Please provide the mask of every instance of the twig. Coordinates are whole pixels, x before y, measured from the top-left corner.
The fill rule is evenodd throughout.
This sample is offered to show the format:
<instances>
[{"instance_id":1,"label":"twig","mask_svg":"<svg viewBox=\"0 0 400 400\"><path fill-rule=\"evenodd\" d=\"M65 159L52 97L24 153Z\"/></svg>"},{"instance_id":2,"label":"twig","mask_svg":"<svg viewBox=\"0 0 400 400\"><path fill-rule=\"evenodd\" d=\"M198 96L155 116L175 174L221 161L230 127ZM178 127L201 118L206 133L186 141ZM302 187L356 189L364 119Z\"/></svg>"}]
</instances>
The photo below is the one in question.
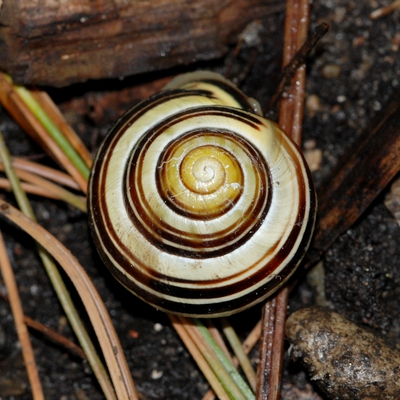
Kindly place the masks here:
<instances>
[{"instance_id":1,"label":"twig","mask_svg":"<svg viewBox=\"0 0 400 400\"><path fill-rule=\"evenodd\" d=\"M3 277L10 299L10 304L17 332L21 346L22 353L24 360L29 380L31 386L32 396L34 400L44 400L44 396L34 356L29 337L28 331L24 322L24 317L20 299L15 279L6 250L1 232L0 233L0 267Z\"/></svg>"},{"instance_id":2,"label":"twig","mask_svg":"<svg viewBox=\"0 0 400 400\"><path fill-rule=\"evenodd\" d=\"M259 350L259 359L258 378L256 396L257 400L268 399L269 387L269 379L272 361L272 351L275 317L276 301L275 297L267 301L267 302L262 309L262 332Z\"/></svg>"},{"instance_id":3,"label":"twig","mask_svg":"<svg viewBox=\"0 0 400 400\"><path fill-rule=\"evenodd\" d=\"M321 256L333 243L339 236L352 226L372 202L391 181L400 170L400 90L396 90L389 101L369 124L356 142L348 150L342 160L338 163L338 167L318 190L319 205L318 216L318 223L316 227L314 239L306 256L307 260L307 266L315 264ZM353 171L362 171L361 175Z\"/></svg>"},{"instance_id":4,"label":"twig","mask_svg":"<svg viewBox=\"0 0 400 400\"><path fill-rule=\"evenodd\" d=\"M283 354L284 349L285 325L289 291L288 286L285 286L278 294L276 297L274 330L272 341L271 364L271 369L269 383L269 390L270 394L269 399L278 399L280 396Z\"/></svg>"},{"instance_id":5,"label":"twig","mask_svg":"<svg viewBox=\"0 0 400 400\"><path fill-rule=\"evenodd\" d=\"M55 182L61 185L66 186L70 188L75 190L79 190L78 184L67 174L63 172L22 158L16 157L12 157L12 164L15 166L13 167L33 173L37 175Z\"/></svg>"},{"instance_id":6,"label":"twig","mask_svg":"<svg viewBox=\"0 0 400 400\"><path fill-rule=\"evenodd\" d=\"M28 327L37 331L46 336L50 340L60 346L66 349L76 356L84 360L87 360L87 358L81 347L78 346L73 342L64 336L60 334L54 330L43 324L25 315L24 317L24 321Z\"/></svg>"},{"instance_id":7,"label":"twig","mask_svg":"<svg viewBox=\"0 0 400 400\"><path fill-rule=\"evenodd\" d=\"M292 84L290 88L287 92L288 96L282 99L280 103L279 118L279 125L296 143L301 144L301 137L304 102L305 78L306 68L304 64L297 69L297 70L292 80ZM310 5L308 0L288 0L286 5L287 13L285 25L283 65L285 68L306 39L309 25L309 11Z\"/></svg>"},{"instance_id":8,"label":"twig","mask_svg":"<svg viewBox=\"0 0 400 400\"><path fill-rule=\"evenodd\" d=\"M68 203L82 211L85 212L87 208L86 204L86 200L84 197L78 196L72 193L58 185L36 175L19 169L15 167L15 170L19 178L33 185L37 188L42 189L44 197L53 197L51 198L62 200ZM0 171L4 170L2 162L0 164ZM39 193L38 189L35 193Z\"/></svg>"},{"instance_id":9,"label":"twig","mask_svg":"<svg viewBox=\"0 0 400 400\"><path fill-rule=\"evenodd\" d=\"M79 358L86 360L86 356L81 347L78 346L73 342L63 335L60 334L54 330L47 326L35 320L28 316L24 315L24 321L26 325L30 328L35 330L39 332L53 342L63 347ZM10 302L9 297L4 294L0 292L0 297L9 303Z\"/></svg>"},{"instance_id":10,"label":"twig","mask_svg":"<svg viewBox=\"0 0 400 400\"><path fill-rule=\"evenodd\" d=\"M258 375L257 400L275 400L280 398L280 386L283 356L284 329L289 290L285 287L278 292L276 297L266 303L263 313L263 330L260 349L260 359ZM288 92L288 96L280 101L280 110L279 123L283 130L297 143L301 143L301 135L304 104L305 76L305 68L303 64L296 72L292 80L292 85ZM310 8L308 0L287 0L284 36L284 46L283 67L287 66L306 39L309 25L309 12Z\"/></svg>"},{"instance_id":11,"label":"twig","mask_svg":"<svg viewBox=\"0 0 400 400\"><path fill-rule=\"evenodd\" d=\"M380 8L374 11L370 14L370 18L374 20L381 18L387 15L400 8L400 0L395 0L394 2L385 7Z\"/></svg>"},{"instance_id":12,"label":"twig","mask_svg":"<svg viewBox=\"0 0 400 400\"><path fill-rule=\"evenodd\" d=\"M270 108L273 108L276 103L283 94L286 88L289 87L291 80L299 67L305 62L310 53L317 43L326 33L330 27L328 23L323 22L316 27L314 33L308 36L306 41L283 70L281 79L278 85L274 95L271 100L270 104Z\"/></svg>"}]
</instances>

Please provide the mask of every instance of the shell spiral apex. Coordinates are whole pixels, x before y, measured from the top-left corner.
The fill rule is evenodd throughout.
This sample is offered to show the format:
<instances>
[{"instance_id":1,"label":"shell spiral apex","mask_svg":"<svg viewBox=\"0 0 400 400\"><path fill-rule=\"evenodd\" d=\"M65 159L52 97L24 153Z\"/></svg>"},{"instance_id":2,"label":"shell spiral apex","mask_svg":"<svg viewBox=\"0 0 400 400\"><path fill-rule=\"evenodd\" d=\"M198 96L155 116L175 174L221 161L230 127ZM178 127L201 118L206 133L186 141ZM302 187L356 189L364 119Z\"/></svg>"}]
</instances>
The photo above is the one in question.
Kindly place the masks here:
<instances>
[{"instance_id":1,"label":"shell spiral apex","mask_svg":"<svg viewBox=\"0 0 400 400\"><path fill-rule=\"evenodd\" d=\"M117 123L98 150L89 181L88 206L93 237L102 258L116 279L137 296L157 308L168 312L191 316L214 317L232 314L248 308L264 299L280 287L293 273L308 247L315 221L316 198L310 173L300 151L275 123L258 115L258 103L248 98L231 83L216 73L198 72L180 76L172 81L164 90L130 109Z\"/></svg>"}]
</instances>

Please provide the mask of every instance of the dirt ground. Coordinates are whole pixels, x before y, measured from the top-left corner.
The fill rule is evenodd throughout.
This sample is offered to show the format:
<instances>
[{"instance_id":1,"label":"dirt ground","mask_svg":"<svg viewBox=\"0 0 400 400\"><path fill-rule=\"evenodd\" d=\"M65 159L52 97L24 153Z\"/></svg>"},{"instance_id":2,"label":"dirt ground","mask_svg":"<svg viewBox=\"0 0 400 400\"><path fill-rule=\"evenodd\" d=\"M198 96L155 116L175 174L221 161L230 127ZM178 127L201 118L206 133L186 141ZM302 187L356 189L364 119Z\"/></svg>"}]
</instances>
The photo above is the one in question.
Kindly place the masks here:
<instances>
[{"instance_id":1,"label":"dirt ground","mask_svg":"<svg viewBox=\"0 0 400 400\"><path fill-rule=\"evenodd\" d=\"M311 28L324 21L331 24L330 30L312 54L308 63L307 102L303 132L305 146L321 150L322 160L314 174L315 184L319 186L376 113L384 108L390 94L399 89L400 65L400 10L374 22L368 17L373 10L390 2L369 0L352 1L340 0L313 1ZM32 202L40 223L64 243L85 267L105 301L117 329L135 381L143 399L200 399L207 390L208 385L163 313L154 310L120 288L102 264L90 238L85 215L61 203L34 197ZM326 293L329 306L350 319L400 343L400 228L383 203L384 192L356 224L337 241L324 257ZM277 81L281 60L283 15L273 15L263 25L257 49L244 47L237 60L224 59L205 64L117 81L91 82L49 92L90 149L94 151L115 120L136 98L135 85L188 70L208 68L223 72L229 63L233 76L244 69L255 49L257 58L241 86L244 92L259 100L265 111ZM1 220L0 225L7 241L7 246L19 286L25 313L74 340L70 329L36 254L33 242L17 229ZM32 340L46 399L103 399L102 395L87 364L33 331ZM31 399L9 305L0 299L0 399ZM40 148L31 141L0 107L0 127L13 154L28 157L51 164ZM319 399L324 397L314 390L303 368L286 359L284 370L282 399ZM291 295L289 313L315 302L314 291L305 278ZM230 318L242 337L253 327L260 315L259 306ZM0 291L5 292L4 284L0 278ZM257 362L257 351L253 351L252 360Z\"/></svg>"}]
</instances>

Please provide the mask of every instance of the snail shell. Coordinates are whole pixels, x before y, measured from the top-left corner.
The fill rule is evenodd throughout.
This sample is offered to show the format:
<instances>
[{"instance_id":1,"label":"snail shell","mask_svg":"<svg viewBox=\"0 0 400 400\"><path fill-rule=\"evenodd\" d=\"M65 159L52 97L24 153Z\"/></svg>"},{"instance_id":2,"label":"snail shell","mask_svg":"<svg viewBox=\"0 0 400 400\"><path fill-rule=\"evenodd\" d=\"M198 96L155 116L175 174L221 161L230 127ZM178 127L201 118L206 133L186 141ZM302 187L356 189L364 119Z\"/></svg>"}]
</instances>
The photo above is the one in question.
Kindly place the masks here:
<instances>
[{"instance_id":1,"label":"snail shell","mask_svg":"<svg viewBox=\"0 0 400 400\"><path fill-rule=\"evenodd\" d=\"M131 108L118 122L99 148L90 177L88 201L91 226L95 243L106 265L120 282L140 298L161 310L183 315L211 317L229 315L247 308L269 296L289 278L301 260L308 246L314 225L316 200L310 173L300 151L275 123L257 114L260 106L253 100L248 98L231 83L217 74L206 72L198 72L178 77L161 92Z\"/></svg>"}]
</instances>

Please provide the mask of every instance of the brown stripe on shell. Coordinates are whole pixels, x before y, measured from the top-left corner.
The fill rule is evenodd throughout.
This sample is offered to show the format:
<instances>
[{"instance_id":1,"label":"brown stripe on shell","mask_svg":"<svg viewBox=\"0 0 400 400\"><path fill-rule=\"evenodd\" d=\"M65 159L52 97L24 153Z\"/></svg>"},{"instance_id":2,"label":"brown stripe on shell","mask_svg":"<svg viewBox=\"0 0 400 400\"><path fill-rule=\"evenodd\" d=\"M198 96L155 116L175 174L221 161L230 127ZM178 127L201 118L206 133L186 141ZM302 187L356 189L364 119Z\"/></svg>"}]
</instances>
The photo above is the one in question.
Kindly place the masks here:
<instances>
[{"instance_id":1,"label":"brown stripe on shell","mask_svg":"<svg viewBox=\"0 0 400 400\"><path fill-rule=\"evenodd\" d=\"M239 90L235 87L224 82L220 80L214 79L200 79L199 82L209 83L219 88L233 97L238 103L242 109L251 113L254 113L253 105L249 101L247 96L246 96Z\"/></svg>"},{"instance_id":2,"label":"brown stripe on shell","mask_svg":"<svg viewBox=\"0 0 400 400\"><path fill-rule=\"evenodd\" d=\"M196 84L205 83L220 89L231 96L239 105L244 110L256 114L260 111L255 109L255 104L254 100L250 101L250 99L230 81L218 74L208 71L200 71L202 70L181 75L175 78L166 86L168 90L185 87L188 91L187 84L193 86L188 90L192 90L196 85ZM211 87L210 92L217 97L217 96Z\"/></svg>"}]
</instances>

